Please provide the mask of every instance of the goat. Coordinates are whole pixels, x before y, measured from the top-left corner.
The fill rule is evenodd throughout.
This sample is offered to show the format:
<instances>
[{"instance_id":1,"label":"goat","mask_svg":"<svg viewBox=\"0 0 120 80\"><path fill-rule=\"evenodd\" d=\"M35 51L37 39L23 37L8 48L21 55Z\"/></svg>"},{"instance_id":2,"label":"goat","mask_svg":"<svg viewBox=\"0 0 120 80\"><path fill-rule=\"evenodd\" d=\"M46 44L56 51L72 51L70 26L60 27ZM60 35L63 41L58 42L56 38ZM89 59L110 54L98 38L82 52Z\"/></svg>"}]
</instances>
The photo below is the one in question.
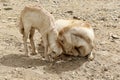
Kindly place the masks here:
<instances>
[{"instance_id":1,"label":"goat","mask_svg":"<svg viewBox=\"0 0 120 80\"><path fill-rule=\"evenodd\" d=\"M47 57L48 53L49 55L51 51L55 52L56 54L60 54L62 53L62 49L57 42L57 38L58 34L55 28L54 28L55 26L54 21L55 23L54 17L46 10L41 6L26 6L22 11L20 17L20 31L23 36L24 45L25 49L25 53L28 57L27 41L28 37L29 37L31 45L32 50L32 54L36 54L35 46L33 38L35 31L36 28L40 33L42 36L42 38L43 44L45 48L44 53L44 57Z\"/></svg>"},{"instance_id":2,"label":"goat","mask_svg":"<svg viewBox=\"0 0 120 80\"><path fill-rule=\"evenodd\" d=\"M85 56L89 55L88 58L89 60L93 60L94 58L94 56L92 52L94 45L94 33L93 29L89 23L81 20L66 20L60 19L56 21L55 24L56 27L55 27L57 30L59 34L58 39L59 43L62 45L63 49L63 51L67 54L76 56L80 55L81 56Z\"/></svg>"}]
</instances>

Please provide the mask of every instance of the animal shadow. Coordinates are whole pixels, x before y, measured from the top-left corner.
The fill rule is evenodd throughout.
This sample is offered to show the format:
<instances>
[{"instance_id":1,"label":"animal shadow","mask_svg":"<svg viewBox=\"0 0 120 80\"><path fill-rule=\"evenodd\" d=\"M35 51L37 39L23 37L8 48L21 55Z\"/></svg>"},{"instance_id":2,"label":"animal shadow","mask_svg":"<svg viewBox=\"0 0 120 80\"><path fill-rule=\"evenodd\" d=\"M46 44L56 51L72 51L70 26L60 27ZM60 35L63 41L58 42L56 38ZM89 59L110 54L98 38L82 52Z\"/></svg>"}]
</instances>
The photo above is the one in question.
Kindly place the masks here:
<instances>
[{"instance_id":1,"label":"animal shadow","mask_svg":"<svg viewBox=\"0 0 120 80\"><path fill-rule=\"evenodd\" d=\"M61 60L51 64L51 66L47 67L45 67L45 69L48 73L52 73L53 74L54 73L59 74L63 72L70 71L72 71L76 69L81 67L84 63L88 61L87 58L83 57L76 57L70 56L66 55L68 56L65 55L64 56Z\"/></svg>"},{"instance_id":2,"label":"animal shadow","mask_svg":"<svg viewBox=\"0 0 120 80\"><path fill-rule=\"evenodd\" d=\"M56 63L45 61L47 60L43 60L38 56L39 57L35 57L31 56L33 57L28 57L22 54L10 54L8 55L4 55L4 56L0 58L0 64L4 65L5 66L14 67L18 67L29 68L39 66L45 66L44 69L46 72L51 73L57 73L55 72L60 73L67 71L71 71L76 69L83 65L87 60L87 59L80 57L76 57L68 56L64 55L64 58L60 58L62 59L55 62ZM70 61L69 59L70 57Z\"/></svg>"},{"instance_id":3,"label":"animal shadow","mask_svg":"<svg viewBox=\"0 0 120 80\"><path fill-rule=\"evenodd\" d=\"M42 58L36 57L28 57L22 54L8 54L10 55L6 55L1 58L0 59L0 63L3 65L13 67L22 67L26 68L31 67L40 66L47 65L47 61L40 59Z\"/></svg>"}]
</instances>

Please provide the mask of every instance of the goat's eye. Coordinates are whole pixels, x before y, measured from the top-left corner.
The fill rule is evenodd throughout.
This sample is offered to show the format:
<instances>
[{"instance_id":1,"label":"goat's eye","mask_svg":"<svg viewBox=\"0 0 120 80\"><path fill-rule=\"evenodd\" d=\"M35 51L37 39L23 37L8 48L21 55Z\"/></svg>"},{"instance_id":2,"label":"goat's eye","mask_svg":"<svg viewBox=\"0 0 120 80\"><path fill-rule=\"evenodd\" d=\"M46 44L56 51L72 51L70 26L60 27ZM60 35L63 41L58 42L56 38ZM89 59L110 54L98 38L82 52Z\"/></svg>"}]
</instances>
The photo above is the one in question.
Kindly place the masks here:
<instances>
[{"instance_id":1,"label":"goat's eye","mask_svg":"<svg viewBox=\"0 0 120 80\"><path fill-rule=\"evenodd\" d=\"M65 43L63 42L65 41L61 40L62 43Z\"/></svg>"},{"instance_id":2,"label":"goat's eye","mask_svg":"<svg viewBox=\"0 0 120 80\"><path fill-rule=\"evenodd\" d=\"M75 48L78 53L82 53L80 51L80 47L75 47Z\"/></svg>"}]
</instances>

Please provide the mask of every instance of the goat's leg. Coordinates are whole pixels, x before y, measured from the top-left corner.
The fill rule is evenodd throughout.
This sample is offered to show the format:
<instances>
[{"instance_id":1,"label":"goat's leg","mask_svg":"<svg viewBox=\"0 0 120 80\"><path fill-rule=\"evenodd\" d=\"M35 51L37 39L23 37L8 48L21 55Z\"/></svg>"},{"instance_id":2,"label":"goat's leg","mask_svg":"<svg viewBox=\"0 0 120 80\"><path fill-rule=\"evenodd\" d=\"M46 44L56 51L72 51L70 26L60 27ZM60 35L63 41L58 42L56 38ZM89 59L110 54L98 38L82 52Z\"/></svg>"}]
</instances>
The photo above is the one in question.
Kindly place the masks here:
<instances>
[{"instance_id":1,"label":"goat's leg","mask_svg":"<svg viewBox=\"0 0 120 80\"><path fill-rule=\"evenodd\" d=\"M53 60L50 55L52 51L51 50L49 47L50 45L49 46L48 34L46 34L43 41L45 47L44 54L44 58L48 61L53 61Z\"/></svg>"},{"instance_id":2,"label":"goat's leg","mask_svg":"<svg viewBox=\"0 0 120 80\"><path fill-rule=\"evenodd\" d=\"M28 52L27 43L28 33L26 32L24 32L23 39L24 43L25 55L28 56Z\"/></svg>"},{"instance_id":3,"label":"goat's leg","mask_svg":"<svg viewBox=\"0 0 120 80\"><path fill-rule=\"evenodd\" d=\"M48 44L47 33L44 37L43 35L42 38L44 46L44 54L41 56L44 57L46 58L47 57L48 49Z\"/></svg>"},{"instance_id":4,"label":"goat's leg","mask_svg":"<svg viewBox=\"0 0 120 80\"><path fill-rule=\"evenodd\" d=\"M35 31L35 29L33 28L31 28L29 37L32 50L31 56L32 55L36 55L37 53L36 54L35 46L33 38Z\"/></svg>"},{"instance_id":5,"label":"goat's leg","mask_svg":"<svg viewBox=\"0 0 120 80\"><path fill-rule=\"evenodd\" d=\"M24 26L24 31L23 38L25 51L25 55L28 56L30 56L28 54L27 41L28 37L31 27L30 23L29 25L25 23Z\"/></svg>"}]
</instances>

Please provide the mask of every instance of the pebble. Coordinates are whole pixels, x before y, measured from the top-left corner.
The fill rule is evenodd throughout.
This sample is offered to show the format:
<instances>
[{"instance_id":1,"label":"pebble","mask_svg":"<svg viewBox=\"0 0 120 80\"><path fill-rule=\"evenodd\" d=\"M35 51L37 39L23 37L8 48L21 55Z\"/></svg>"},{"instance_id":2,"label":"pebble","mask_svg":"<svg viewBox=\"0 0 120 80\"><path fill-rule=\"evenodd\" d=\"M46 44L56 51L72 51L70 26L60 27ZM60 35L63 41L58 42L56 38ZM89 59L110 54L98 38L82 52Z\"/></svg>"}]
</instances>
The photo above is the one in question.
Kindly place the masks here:
<instances>
[{"instance_id":1,"label":"pebble","mask_svg":"<svg viewBox=\"0 0 120 80\"><path fill-rule=\"evenodd\" d=\"M19 50L19 52L23 52L23 50Z\"/></svg>"},{"instance_id":2,"label":"pebble","mask_svg":"<svg viewBox=\"0 0 120 80\"><path fill-rule=\"evenodd\" d=\"M35 2L39 2L39 0L35 0Z\"/></svg>"},{"instance_id":3,"label":"pebble","mask_svg":"<svg viewBox=\"0 0 120 80\"><path fill-rule=\"evenodd\" d=\"M3 9L5 10L12 10L14 9L10 7L6 7L6 8Z\"/></svg>"},{"instance_id":4,"label":"pebble","mask_svg":"<svg viewBox=\"0 0 120 80\"><path fill-rule=\"evenodd\" d=\"M60 3L58 2L60 1L54 1L56 0L52 1L56 4Z\"/></svg>"},{"instance_id":5,"label":"pebble","mask_svg":"<svg viewBox=\"0 0 120 80\"><path fill-rule=\"evenodd\" d=\"M4 80L8 80L5 76Z\"/></svg>"},{"instance_id":6,"label":"pebble","mask_svg":"<svg viewBox=\"0 0 120 80\"><path fill-rule=\"evenodd\" d=\"M76 16L73 16L73 20L74 19L80 20L80 18Z\"/></svg>"},{"instance_id":7,"label":"pebble","mask_svg":"<svg viewBox=\"0 0 120 80\"><path fill-rule=\"evenodd\" d=\"M12 20L12 17L8 17L8 20Z\"/></svg>"},{"instance_id":8,"label":"pebble","mask_svg":"<svg viewBox=\"0 0 120 80\"><path fill-rule=\"evenodd\" d=\"M114 39L119 39L119 36L115 35L110 36Z\"/></svg>"},{"instance_id":9,"label":"pebble","mask_svg":"<svg viewBox=\"0 0 120 80\"><path fill-rule=\"evenodd\" d=\"M119 36L115 34L111 33L110 34L110 39L119 39Z\"/></svg>"},{"instance_id":10,"label":"pebble","mask_svg":"<svg viewBox=\"0 0 120 80\"><path fill-rule=\"evenodd\" d=\"M4 3L3 6L8 6L8 4Z\"/></svg>"},{"instance_id":11,"label":"pebble","mask_svg":"<svg viewBox=\"0 0 120 80\"><path fill-rule=\"evenodd\" d=\"M104 41L99 43L101 44L99 45L104 45L108 43L109 42Z\"/></svg>"},{"instance_id":12,"label":"pebble","mask_svg":"<svg viewBox=\"0 0 120 80\"><path fill-rule=\"evenodd\" d=\"M103 70L105 71L108 71L108 68L106 67L105 66Z\"/></svg>"},{"instance_id":13,"label":"pebble","mask_svg":"<svg viewBox=\"0 0 120 80\"><path fill-rule=\"evenodd\" d=\"M0 21L3 23L7 23L7 21L5 20Z\"/></svg>"},{"instance_id":14,"label":"pebble","mask_svg":"<svg viewBox=\"0 0 120 80\"><path fill-rule=\"evenodd\" d=\"M68 12L71 16L73 13L73 11L66 11L67 14Z\"/></svg>"},{"instance_id":15,"label":"pebble","mask_svg":"<svg viewBox=\"0 0 120 80\"><path fill-rule=\"evenodd\" d=\"M108 20L104 17L103 17L99 20L106 21Z\"/></svg>"},{"instance_id":16,"label":"pebble","mask_svg":"<svg viewBox=\"0 0 120 80\"><path fill-rule=\"evenodd\" d=\"M32 68L32 65L28 65L27 69L28 68Z\"/></svg>"},{"instance_id":17,"label":"pebble","mask_svg":"<svg viewBox=\"0 0 120 80\"><path fill-rule=\"evenodd\" d=\"M120 15L117 17L120 18Z\"/></svg>"}]
</instances>

